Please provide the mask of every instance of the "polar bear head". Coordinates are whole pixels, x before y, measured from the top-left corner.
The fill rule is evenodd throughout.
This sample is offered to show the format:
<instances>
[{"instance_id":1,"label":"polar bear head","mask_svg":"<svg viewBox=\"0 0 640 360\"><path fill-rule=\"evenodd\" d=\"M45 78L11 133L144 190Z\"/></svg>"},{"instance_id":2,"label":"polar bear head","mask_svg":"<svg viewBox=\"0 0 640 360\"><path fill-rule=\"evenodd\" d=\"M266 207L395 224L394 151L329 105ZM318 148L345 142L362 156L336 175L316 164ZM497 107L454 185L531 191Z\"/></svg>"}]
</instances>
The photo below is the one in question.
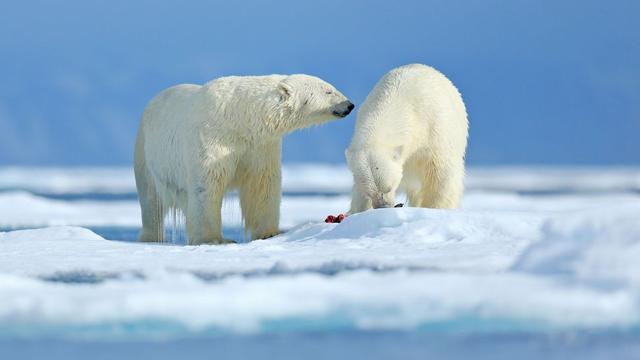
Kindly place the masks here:
<instances>
[{"instance_id":1,"label":"polar bear head","mask_svg":"<svg viewBox=\"0 0 640 360\"><path fill-rule=\"evenodd\" d=\"M370 200L373 208L393 207L395 203L396 192L402 180L403 174L403 170L402 147L388 147L380 146L374 150L370 149L348 149L345 153L348 165L353 174L355 188Z\"/></svg>"},{"instance_id":2,"label":"polar bear head","mask_svg":"<svg viewBox=\"0 0 640 360\"><path fill-rule=\"evenodd\" d=\"M296 120L296 124L290 129L300 128L323 123L334 119L346 117L354 108L354 104L350 102L347 98L330 84L317 77L301 74L287 76L279 82L277 89L280 103L285 107L291 111L293 116Z\"/></svg>"}]
</instances>

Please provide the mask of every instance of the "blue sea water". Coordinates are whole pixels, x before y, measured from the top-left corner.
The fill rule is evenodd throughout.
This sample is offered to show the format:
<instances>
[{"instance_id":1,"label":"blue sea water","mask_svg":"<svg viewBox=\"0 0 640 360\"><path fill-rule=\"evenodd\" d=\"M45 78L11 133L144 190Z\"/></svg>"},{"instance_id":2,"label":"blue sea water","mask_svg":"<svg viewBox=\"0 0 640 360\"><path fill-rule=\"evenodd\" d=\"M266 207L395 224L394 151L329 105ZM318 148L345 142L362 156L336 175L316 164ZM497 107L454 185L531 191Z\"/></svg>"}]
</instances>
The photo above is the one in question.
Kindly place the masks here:
<instances>
[{"instance_id":1,"label":"blue sea water","mask_svg":"<svg viewBox=\"0 0 640 360\"><path fill-rule=\"evenodd\" d=\"M137 227L123 227L101 226L88 226L87 228L104 238L110 240L133 242L137 241L138 234L141 228ZM241 242L244 238L243 230L241 228L229 227L223 228L223 237L230 239L234 239ZM169 242L178 245L184 245L187 243L183 233L173 234L171 230L167 229L165 232L165 238Z\"/></svg>"},{"instance_id":2,"label":"blue sea water","mask_svg":"<svg viewBox=\"0 0 640 360\"><path fill-rule=\"evenodd\" d=\"M15 341L0 341L0 354L5 359L47 359L51 360L74 359L129 359L152 358L156 360L165 359L251 359L258 358L288 360L311 359L421 359L515 359L524 360L583 359L587 360L638 359L640 355L640 338L637 334L615 333L514 333L468 334L424 332L346 331L342 332L303 332L245 336L221 336L169 339L149 341L99 341L32 339L23 339Z\"/></svg>"}]
</instances>

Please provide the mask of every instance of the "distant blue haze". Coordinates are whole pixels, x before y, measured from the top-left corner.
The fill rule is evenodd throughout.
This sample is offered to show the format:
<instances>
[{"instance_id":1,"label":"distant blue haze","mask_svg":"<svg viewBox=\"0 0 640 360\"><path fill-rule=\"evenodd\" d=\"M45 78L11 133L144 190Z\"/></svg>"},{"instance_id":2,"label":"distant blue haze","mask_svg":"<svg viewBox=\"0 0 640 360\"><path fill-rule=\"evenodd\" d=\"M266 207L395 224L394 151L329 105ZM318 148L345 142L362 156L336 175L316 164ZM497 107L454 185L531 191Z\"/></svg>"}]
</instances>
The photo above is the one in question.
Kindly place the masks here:
<instances>
[{"instance_id":1,"label":"distant blue haze","mask_svg":"<svg viewBox=\"0 0 640 360\"><path fill-rule=\"evenodd\" d=\"M4 1L0 6L0 165L128 165L131 161L133 144L141 111L152 96L164 87L183 82L202 83L216 77L233 74L310 73L328 80L359 105L380 76L393 67L412 62L431 64L443 72L459 87L468 107L471 125L468 158L470 165L519 164L640 164L640 1L595 1L575 0L555 1L493 0L381 1L164 1L76 0L54 1ZM289 162L341 162L352 133L355 114L343 120L287 136L283 156Z\"/></svg>"}]
</instances>

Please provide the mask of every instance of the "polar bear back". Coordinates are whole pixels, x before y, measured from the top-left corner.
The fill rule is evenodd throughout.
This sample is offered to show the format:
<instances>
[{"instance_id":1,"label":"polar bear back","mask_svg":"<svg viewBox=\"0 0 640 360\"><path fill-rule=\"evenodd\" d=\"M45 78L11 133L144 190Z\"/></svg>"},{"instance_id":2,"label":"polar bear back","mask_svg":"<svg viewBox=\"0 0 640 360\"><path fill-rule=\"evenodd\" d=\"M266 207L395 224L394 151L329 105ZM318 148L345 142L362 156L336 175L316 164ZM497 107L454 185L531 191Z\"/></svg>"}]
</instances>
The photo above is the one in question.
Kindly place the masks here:
<instances>
[{"instance_id":1,"label":"polar bear back","mask_svg":"<svg viewBox=\"0 0 640 360\"><path fill-rule=\"evenodd\" d=\"M189 152L189 147L193 145L196 140L193 135L197 133L197 125L198 111L195 98L203 86L190 84L181 84L166 89L153 98L145 109L142 118L139 137L142 137L143 151L148 166L153 170L152 174L158 183L172 183L176 186L184 186L186 183L184 178L188 171L184 165L189 163L185 157Z\"/></svg>"},{"instance_id":2,"label":"polar bear back","mask_svg":"<svg viewBox=\"0 0 640 360\"><path fill-rule=\"evenodd\" d=\"M355 134L350 148L405 146L409 152L425 146L434 147L446 146L450 153L464 153L466 146L466 135L468 131L468 125L466 109L458 90L443 74L431 67L420 64L411 64L394 69L382 77L367 97L357 114Z\"/></svg>"},{"instance_id":3,"label":"polar bear back","mask_svg":"<svg viewBox=\"0 0 640 360\"><path fill-rule=\"evenodd\" d=\"M179 188L188 188L194 170L189 167L201 168L208 159L215 159L242 152L241 146L249 138L260 137L267 138L264 134L257 132L260 123L268 109L264 109L265 97L274 96L274 87L286 76L280 75L246 77L232 76L219 78L202 85L182 84L171 87L161 92L151 100L142 117L141 135L144 139L144 151L147 163L158 183L170 183Z\"/></svg>"}]
</instances>

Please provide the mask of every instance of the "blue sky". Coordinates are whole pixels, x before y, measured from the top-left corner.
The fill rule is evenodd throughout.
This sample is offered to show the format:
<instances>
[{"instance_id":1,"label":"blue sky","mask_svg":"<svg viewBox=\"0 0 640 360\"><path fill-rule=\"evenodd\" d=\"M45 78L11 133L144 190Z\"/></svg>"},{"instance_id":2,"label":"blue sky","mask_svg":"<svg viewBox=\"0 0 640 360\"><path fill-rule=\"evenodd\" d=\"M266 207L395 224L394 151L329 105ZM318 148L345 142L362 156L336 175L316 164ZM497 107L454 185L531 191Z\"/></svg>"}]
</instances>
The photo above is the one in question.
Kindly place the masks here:
<instances>
[{"instance_id":1,"label":"blue sky","mask_svg":"<svg viewBox=\"0 0 640 360\"><path fill-rule=\"evenodd\" d=\"M326 79L359 105L378 79L391 68L411 62L430 64L444 72L461 90L470 114L469 165L523 164L640 164L640 31L637 20L640 2L634 1L435 1L281 1L277 2L153 1L23 1L7 2L0 6L0 164L53 165L128 165L131 161L133 144L140 114L147 101L157 92L176 83L201 83L223 75L286 73L310 73ZM295 133L285 138L284 161L343 162L343 152L352 136L354 115L344 120Z\"/></svg>"}]
</instances>

